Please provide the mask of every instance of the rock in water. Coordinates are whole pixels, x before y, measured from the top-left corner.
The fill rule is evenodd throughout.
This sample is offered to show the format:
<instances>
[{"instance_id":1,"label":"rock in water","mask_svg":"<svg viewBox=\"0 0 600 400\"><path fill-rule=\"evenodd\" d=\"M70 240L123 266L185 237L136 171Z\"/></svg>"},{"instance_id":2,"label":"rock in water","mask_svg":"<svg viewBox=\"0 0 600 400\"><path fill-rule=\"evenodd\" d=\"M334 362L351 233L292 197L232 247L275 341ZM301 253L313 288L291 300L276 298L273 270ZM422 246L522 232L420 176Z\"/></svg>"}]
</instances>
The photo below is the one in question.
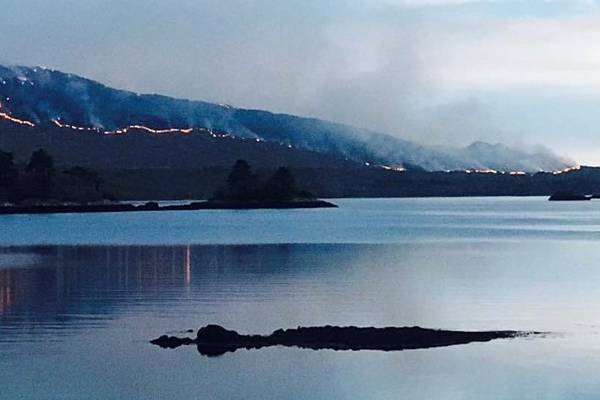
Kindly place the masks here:
<instances>
[{"instance_id":1,"label":"rock in water","mask_svg":"<svg viewBox=\"0 0 600 400\"><path fill-rule=\"evenodd\" d=\"M181 338L164 335L150 342L163 348L176 348L180 346L195 344L201 354L209 356L217 356L243 348L248 349L257 349L270 346L284 346L314 349L398 351L403 350L446 346L479 342L539 334L539 332L497 331L458 331L427 329L419 327L388 327L384 328L366 327L338 327L334 326L312 327L300 327L293 329L279 329L267 336L259 335L242 335L235 331L226 329L218 325L208 325L199 329L195 338Z\"/></svg>"}]
</instances>

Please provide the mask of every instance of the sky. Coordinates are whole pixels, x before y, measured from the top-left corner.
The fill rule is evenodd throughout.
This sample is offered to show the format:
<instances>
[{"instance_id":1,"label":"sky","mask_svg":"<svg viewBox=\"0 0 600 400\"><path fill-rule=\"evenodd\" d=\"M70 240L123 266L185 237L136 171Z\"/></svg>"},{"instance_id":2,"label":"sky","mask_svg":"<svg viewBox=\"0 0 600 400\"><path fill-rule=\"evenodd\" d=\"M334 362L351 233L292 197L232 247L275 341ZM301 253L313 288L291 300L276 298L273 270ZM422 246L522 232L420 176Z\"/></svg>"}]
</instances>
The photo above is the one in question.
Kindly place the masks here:
<instances>
[{"instance_id":1,"label":"sky","mask_svg":"<svg viewBox=\"0 0 600 400\"><path fill-rule=\"evenodd\" d=\"M138 92L155 93L322 118L385 132L424 144L463 146L478 140L536 149L548 149L584 164L600 165L600 0L255 0L0 0L0 64L44 66L89 77L109 85Z\"/></svg>"}]
</instances>

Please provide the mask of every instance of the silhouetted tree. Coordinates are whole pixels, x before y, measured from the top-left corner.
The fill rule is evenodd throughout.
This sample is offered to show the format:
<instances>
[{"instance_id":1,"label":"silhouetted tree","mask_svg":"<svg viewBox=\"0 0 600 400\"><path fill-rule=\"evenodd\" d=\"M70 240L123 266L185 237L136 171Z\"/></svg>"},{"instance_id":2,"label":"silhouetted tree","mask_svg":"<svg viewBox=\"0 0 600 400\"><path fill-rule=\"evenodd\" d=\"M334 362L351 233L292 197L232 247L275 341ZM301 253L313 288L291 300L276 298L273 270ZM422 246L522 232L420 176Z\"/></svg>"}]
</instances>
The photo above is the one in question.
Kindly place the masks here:
<instances>
[{"instance_id":1,"label":"silhouetted tree","mask_svg":"<svg viewBox=\"0 0 600 400\"><path fill-rule=\"evenodd\" d=\"M100 191L100 186L103 182L103 180L98 174L98 173L79 166L76 166L63 171L63 173L72 177L77 181L77 185L79 190L84 186L92 187L96 191Z\"/></svg>"},{"instance_id":2,"label":"silhouetted tree","mask_svg":"<svg viewBox=\"0 0 600 400\"><path fill-rule=\"evenodd\" d=\"M257 176L253 173L250 165L244 160L238 160L233 167L227 178L227 188L218 190L212 198L216 200L241 201L289 201L300 198L305 199L310 199L315 198L313 194L304 190L298 190L294 176L288 167L279 167L270 178L263 184L259 180Z\"/></svg>"},{"instance_id":3,"label":"silhouetted tree","mask_svg":"<svg viewBox=\"0 0 600 400\"><path fill-rule=\"evenodd\" d=\"M33 153L27 166L26 171L30 179L29 186L31 197L42 198L48 198L52 197L55 171L54 162L53 158L43 149L39 149Z\"/></svg>"},{"instance_id":4,"label":"silhouetted tree","mask_svg":"<svg viewBox=\"0 0 600 400\"><path fill-rule=\"evenodd\" d=\"M298 192L294 178L290 170L285 167L280 167L268 181L264 189L264 196L269 199L286 200L291 200L297 197Z\"/></svg>"},{"instance_id":5,"label":"silhouetted tree","mask_svg":"<svg viewBox=\"0 0 600 400\"><path fill-rule=\"evenodd\" d=\"M8 200L11 201L17 197L18 171L14 164L13 154L1 151L0 152L0 200L4 201Z\"/></svg>"},{"instance_id":6,"label":"silhouetted tree","mask_svg":"<svg viewBox=\"0 0 600 400\"><path fill-rule=\"evenodd\" d=\"M247 200L255 198L257 193L258 180L247 161L243 160L237 160L228 176L227 180L228 188L225 196L235 199L243 200Z\"/></svg>"},{"instance_id":7,"label":"silhouetted tree","mask_svg":"<svg viewBox=\"0 0 600 400\"><path fill-rule=\"evenodd\" d=\"M70 183L76 187L76 192L73 194L67 190L64 196L68 199L84 202L99 198L100 187L104 180L95 172L79 166L76 166L65 170L62 173L72 178Z\"/></svg>"}]
</instances>

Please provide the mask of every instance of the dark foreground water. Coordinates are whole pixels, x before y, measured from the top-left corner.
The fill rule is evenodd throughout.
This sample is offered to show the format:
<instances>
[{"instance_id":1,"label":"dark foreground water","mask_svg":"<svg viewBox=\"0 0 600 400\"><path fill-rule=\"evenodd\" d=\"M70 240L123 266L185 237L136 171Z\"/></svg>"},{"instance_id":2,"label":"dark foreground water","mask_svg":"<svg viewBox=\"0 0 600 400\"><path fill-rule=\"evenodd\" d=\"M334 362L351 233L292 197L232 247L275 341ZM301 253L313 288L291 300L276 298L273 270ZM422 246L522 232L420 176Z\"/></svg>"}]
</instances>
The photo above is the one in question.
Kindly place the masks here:
<instances>
[{"instance_id":1,"label":"dark foreground water","mask_svg":"<svg viewBox=\"0 0 600 400\"><path fill-rule=\"evenodd\" d=\"M0 399L399 399L598 399L600 390L600 202L550 203L540 198L523 199L456 199L342 200L338 210L229 211L0 217ZM167 332L174 333L214 322L245 333L268 333L276 328L303 325L408 325L452 329L509 329L553 331L546 338L505 340L435 349L395 352L345 352L271 348L255 351L242 350L216 358L204 358L191 347L163 351L147 341Z\"/></svg>"}]
</instances>

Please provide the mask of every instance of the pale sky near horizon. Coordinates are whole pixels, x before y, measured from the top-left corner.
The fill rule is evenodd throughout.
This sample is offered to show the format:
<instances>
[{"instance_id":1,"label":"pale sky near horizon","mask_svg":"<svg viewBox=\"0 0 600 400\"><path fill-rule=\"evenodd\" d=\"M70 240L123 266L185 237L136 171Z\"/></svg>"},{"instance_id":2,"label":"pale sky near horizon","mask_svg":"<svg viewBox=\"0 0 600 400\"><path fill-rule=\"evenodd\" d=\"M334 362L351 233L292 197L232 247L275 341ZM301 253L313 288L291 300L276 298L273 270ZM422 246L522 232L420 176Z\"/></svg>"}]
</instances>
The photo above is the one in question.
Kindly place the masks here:
<instances>
[{"instance_id":1,"label":"pale sky near horizon","mask_svg":"<svg viewBox=\"0 0 600 400\"><path fill-rule=\"evenodd\" d=\"M505 143L514 146L544 146L585 164L600 165L600 1L590 0L307 0L297 1L265 0L2 0L0 16L0 63L45 66L78 74L120 88L318 117L382 131L425 144L464 145L476 140Z\"/></svg>"}]
</instances>

